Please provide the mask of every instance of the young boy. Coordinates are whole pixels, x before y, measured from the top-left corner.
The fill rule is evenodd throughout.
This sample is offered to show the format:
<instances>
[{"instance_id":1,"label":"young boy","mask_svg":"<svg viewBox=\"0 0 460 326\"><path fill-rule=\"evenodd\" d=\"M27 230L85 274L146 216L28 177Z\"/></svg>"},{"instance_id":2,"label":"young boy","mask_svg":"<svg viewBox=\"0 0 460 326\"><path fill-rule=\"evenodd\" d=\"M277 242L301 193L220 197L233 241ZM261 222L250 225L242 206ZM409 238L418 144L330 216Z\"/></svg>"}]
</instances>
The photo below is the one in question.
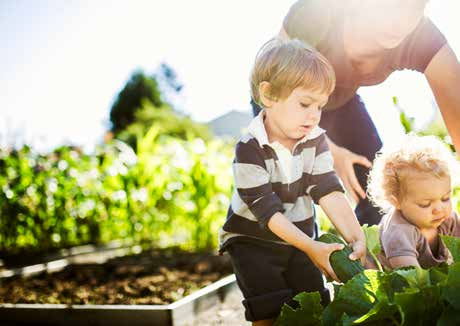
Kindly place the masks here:
<instances>
[{"instance_id":1,"label":"young boy","mask_svg":"<svg viewBox=\"0 0 460 326\"><path fill-rule=\"evenodd\" d=\"M327 145L325 132L318 125L322 110L335 86L335 76L332 68L323 56L297 40L285 41L274 39L263 46L256 58L251 77L252 98L264 108L248 127L248 134L237 143L233 166L235 188L226 221L219 234L220 252L227 251L231 258L238 284L243 294L246 319L256 325L271 325L284 303L289 303L293 296L302 291L320 291L324 305L330 301L329 292L325 289L321 272L337 280L329 262L329 256L333 251L342 249L343 245L321 243L312 239L316 239L313 202L319 204L345 239L353 248L351 259L365 259L365 238L351 207L343 193L343 189L333 169L333 161Z\"/></svg>"}]
</instances>

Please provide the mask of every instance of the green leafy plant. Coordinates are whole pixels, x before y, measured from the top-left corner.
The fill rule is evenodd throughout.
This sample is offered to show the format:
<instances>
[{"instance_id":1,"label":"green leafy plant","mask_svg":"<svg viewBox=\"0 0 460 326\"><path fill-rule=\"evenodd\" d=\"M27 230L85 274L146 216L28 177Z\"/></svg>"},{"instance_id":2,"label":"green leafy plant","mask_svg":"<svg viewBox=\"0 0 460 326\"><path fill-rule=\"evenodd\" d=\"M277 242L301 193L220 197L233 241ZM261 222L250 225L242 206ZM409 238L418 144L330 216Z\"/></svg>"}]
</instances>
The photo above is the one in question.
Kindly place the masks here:
<instances>
[{"instance_id":1,"label":"green leafy plant","mask_svg":"<svg viewBox=\"0 0 460 326\"><path fill-rule=\"evenodd\" d=\"M225 217L232 185L231 162L233 151L232 144L217 140L204 141L198 138L188 141L160 134L155 127L138 140L138 152L134 153L130 146L117 140L99 147L94 154L86 154L77 148L63 146L47 154L39 154L26 146L17 150L0 150L0 252L1 256L17 254L24 251L41 252L90 243L99 244L117 240L133 243L143 243L156 246L181 246L188 249L197 250L211 249L217 246L217 232Z\"/></svg>"},{"instance_id":2,"label":"green leafy plant","mask_svg":"<svg viewBox=\"0 0 460 326\"><path fill-rule=\"evenodd\" d=\"M319 292L315 292L311 293L301 292L292 299L299 303L299 308L295 309L286 304L282 308L281 314L274 324L274 326L290 325L293 326L312 326L321 324L321 317L323 309L320 302L321 298Z\"/></svg>"},{"instance_id":3,"label":"green leafy plant","mask_svg":"<svg viewBox=\"0 0 460 326\"><path fill-rule=\"evenodd\" d=\"M379 234L379 229L377 225L369 226L366 224L362 226L363 232L365 233L366 241L366 246L368 253L369 254L380 271L384 271L381 264L377 257L377 256L381 251L380 239Z\"/></svg>"},{"instance_id":4,"label":"green leafy plant","mask_svg":"<svg viewBox=\"0 0 460 326\"><path fill-rule=\"evenodd\" d=\"M370 325L458 325L460 321L460 238L441 236L452 255L455 262L451 265L443 264L426 270L419 268L404 268L389 272L384 272L376 270L366 270L356 275L349 281L343 285L336 286L335 296L333 301L324 309L320 304L319 294L313 293L308 294L302 293L296 297L301 304L299 309L292 309L286 305L282 308L281 313L276 322L276 326L290 325L291 320L293 325L357 325L361 324Z\"/></svg>"}]
</instances>

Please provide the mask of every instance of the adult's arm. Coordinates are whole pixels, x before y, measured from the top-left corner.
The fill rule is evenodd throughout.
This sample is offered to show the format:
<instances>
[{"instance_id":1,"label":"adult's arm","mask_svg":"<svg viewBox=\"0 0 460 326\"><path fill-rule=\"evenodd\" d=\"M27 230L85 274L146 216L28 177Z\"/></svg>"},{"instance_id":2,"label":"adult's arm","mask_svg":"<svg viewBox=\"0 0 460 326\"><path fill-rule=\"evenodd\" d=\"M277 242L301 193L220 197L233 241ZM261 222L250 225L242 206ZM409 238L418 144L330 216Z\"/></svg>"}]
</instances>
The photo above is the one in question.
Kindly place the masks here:
<instances>
[{"instance_id":1,"label":"adult's arm","mask_svg":"<svg viewBox=\"0 0 460 326\"><path fill-rule=\"evenodd\" d=\"M424 73L432 90L440 110L456 151L460 154L460 67L459 61L450 46L446 43L431 60Z\"/></svg>"}]
</instances>

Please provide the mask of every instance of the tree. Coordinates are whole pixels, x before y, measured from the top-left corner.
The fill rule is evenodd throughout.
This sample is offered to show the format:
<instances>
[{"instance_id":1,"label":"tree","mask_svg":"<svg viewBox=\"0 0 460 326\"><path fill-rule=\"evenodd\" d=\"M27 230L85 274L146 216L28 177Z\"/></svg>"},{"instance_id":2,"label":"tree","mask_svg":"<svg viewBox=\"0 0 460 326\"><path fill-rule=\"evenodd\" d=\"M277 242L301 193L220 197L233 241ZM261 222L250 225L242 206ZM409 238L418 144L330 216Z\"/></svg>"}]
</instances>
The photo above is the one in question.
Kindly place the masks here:
<instances>
[{"instance_id":1,"label":"tree","mask_svg":"<svg viewBox=\"0 0 460 326\"><path fill-rule=\"evenodd\" d=\"M146 76L143 71L139 70L133 73L130 79L118 95L110 111L110 120L112 124L111 131L116 135L135 121L135 112L140 109L144 100L150 102L153 107L161 107L163 103L157 81L155 76Z\"/></svg>"},{"instance_id":2,"label":"tree","mask_svg":"<svg viewBox=\"0 0 460 326\"><path fill-rule=\"evenodd\" d=\"M208 141L211 137L211 132L206 125L194 121L184 114L175 110L170 103L175 103L175 97L179 98L183 86L178 80L177 75L172 67L163 62L152 76L146 76L143 71L139 70L134 72L128 82L118 95L111 109L110 116L110 120L112 123L111 133L109 138L114 137L127 143L135 150L138 137L142 137L154 125L158 125L160 133L183 139L192 139L198 137Z\"/></svg>"}]
</instances>

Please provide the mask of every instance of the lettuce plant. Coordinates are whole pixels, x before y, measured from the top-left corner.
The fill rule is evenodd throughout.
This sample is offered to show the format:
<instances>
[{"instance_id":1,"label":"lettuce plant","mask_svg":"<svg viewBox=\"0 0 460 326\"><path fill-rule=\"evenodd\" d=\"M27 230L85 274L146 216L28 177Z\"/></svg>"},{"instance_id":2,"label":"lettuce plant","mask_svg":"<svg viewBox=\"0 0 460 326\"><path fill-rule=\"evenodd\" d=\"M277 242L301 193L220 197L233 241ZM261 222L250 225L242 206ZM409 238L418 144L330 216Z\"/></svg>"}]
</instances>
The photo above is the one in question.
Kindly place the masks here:
<instances>
[{"instance_id":1,"label":"lettuce plant","mask_svg":"<svg viewBox=\"0 0 460 326\"><path fill-rule=\"evenodd\" d=\"M399 269L389 272L384 272L380 270L367 270L357 275L345 284L336 286L334 300L325 307L321 306L319 293L300 293L294 299L299 303L299 307L295 309L285 304L275 324L277 326L290 325L299 326L322 325L326 326L347 325L397 325L406 326L419 325L436 326L460 325L460 238L441 236L442 240L446 245L451 253L454 261L451 265L444 264L428 269L423 269L414 267ZM370 229L368 235L376 230ZM370 250L377 248L369 246ZM371 238L375 243L375 237Z\"/></svg>"}]
</instances>

